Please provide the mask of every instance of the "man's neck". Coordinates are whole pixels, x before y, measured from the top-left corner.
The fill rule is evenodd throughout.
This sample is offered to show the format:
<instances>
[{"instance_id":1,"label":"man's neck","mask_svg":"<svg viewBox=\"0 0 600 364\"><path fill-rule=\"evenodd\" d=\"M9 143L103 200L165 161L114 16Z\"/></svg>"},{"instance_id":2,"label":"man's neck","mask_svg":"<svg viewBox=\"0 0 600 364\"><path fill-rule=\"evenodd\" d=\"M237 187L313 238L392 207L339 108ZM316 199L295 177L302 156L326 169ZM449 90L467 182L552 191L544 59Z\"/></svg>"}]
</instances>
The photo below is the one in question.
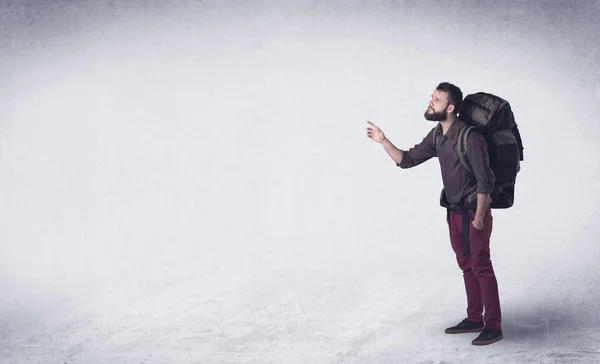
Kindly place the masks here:
<instances>
[{"instance_id":1,"label":"man's neck","mask_svg":"<svg viewBox=\"0 0 600 364\"><path fill-rule=\"evenodd\" d=\"M445 135L454 121L456 120L456 116L454 114L450 114L446 120L444 121L440 121L440 124L442 128L443 135Z\"/></svg>"}]
</instances>

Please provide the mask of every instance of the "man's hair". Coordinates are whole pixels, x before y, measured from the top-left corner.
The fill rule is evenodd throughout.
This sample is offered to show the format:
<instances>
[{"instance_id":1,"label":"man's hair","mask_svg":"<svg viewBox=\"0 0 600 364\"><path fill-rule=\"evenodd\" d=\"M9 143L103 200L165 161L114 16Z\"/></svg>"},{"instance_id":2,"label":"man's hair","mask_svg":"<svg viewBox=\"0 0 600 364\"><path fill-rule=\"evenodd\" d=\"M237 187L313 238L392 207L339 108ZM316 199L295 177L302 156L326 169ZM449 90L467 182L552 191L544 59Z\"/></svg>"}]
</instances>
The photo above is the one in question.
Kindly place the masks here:
<instances>
[{"instance_id":1,"label":"man's hair","mask_svg":"<svg viewBox=\"0 0 600 364\"><path fill-rule=\"evenodd\" d=\"M454 105L454 114L457 115L460 109L463 99L463 95L461 89L453 84L447 82L443 82L438 85L436 89L439 91L448 92L448 105Z\"/></svg>"}]
</instances>

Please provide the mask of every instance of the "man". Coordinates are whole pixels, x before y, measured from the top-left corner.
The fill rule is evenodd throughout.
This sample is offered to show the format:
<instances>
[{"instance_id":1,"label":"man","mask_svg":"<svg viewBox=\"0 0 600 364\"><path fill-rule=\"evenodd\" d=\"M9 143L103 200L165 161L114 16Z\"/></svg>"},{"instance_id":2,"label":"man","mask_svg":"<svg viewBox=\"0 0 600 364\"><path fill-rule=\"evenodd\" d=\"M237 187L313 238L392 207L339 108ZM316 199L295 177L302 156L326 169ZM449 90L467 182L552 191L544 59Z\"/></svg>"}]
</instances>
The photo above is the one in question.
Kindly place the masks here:
<instances>
[{"instance_id":1,"label":"man","mask_svg":"<svg viewBox=\"0 0 600 364\"><path fill-rule=\"evenodd\" d=\"M446 329L447 334L473 332L480 332L479 336L472 341L472 345L487 345L502 339L501 314L497 282L490 258L489 246L493 223L490 194L494 188L495 177L490 167L486 141L479 132L473 132L468 136L467 157L473 172L468 171L462 164L457 152L457 143L459 132L468 125L457 117L463 97L461 90L451 83L443 82L436 87L424 115L425 119L438 123L419 144L405 151L397 148L387 139L383 131L372 122L368 120L367 136L382 145L391 158L403 169L417 166L434 157L438 157L441 167L443 186L441 204L447 207L447 221L451 244L456 256L457 263L463 274L467 298L467 317L457 325Z\"/></svg>"}]
</instances>

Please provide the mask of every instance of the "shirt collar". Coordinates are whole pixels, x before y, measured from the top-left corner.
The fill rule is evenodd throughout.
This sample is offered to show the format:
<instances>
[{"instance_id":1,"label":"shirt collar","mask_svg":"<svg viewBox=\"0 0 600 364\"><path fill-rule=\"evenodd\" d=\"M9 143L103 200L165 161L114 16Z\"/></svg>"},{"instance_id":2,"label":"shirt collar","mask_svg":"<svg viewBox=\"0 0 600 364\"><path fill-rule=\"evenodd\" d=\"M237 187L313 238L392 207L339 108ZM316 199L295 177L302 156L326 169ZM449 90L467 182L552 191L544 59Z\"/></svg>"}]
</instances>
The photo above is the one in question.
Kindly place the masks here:
<instances>
[{"instance_id":1,"label":"shirt collar","mask_svg":"<svg viewBox=\"0 0 600 364\"><path fill-rule=\"evenodd\" d=\"M457 140L460 127L460 119L456 118L449 128L445 136L446 137L450 139ZM441 124L438 123L438 125L436 129L436 133L441 137L443 132Z\"/></svg>"}]
</instances>

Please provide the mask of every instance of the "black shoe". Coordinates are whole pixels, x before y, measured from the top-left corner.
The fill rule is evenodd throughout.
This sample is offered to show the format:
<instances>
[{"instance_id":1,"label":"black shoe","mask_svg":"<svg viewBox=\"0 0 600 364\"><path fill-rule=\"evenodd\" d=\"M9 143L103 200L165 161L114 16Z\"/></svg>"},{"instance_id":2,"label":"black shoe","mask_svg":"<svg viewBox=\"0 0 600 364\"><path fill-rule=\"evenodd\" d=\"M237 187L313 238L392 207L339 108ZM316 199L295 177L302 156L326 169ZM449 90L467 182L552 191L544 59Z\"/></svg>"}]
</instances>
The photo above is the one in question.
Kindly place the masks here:
<instances>
[{"instance_id":1,"label":"black shoe","mask_svg":"<svg viewBox=\"0 0 600 364\"><path fill-rule=\"evenodd\" d=\"M472 345L477 345L479 346L484 345L488 345L503 339L503 335L502 331L490 328L485 328L477 338L472 341Z\"/></svg>"},{"instance_id":2,"label":"black shoe","mask_svg":"<svg viewBox=\"0 0 600 364\"><path fill-rule=\"evenodd\" d=\"M475 323L471 322L466 318L461 321L458 325L445 329L445 333L450 334L466 333L473 332L481 332L484 328L483 322Z\"/></svg>"}]
</instances>

